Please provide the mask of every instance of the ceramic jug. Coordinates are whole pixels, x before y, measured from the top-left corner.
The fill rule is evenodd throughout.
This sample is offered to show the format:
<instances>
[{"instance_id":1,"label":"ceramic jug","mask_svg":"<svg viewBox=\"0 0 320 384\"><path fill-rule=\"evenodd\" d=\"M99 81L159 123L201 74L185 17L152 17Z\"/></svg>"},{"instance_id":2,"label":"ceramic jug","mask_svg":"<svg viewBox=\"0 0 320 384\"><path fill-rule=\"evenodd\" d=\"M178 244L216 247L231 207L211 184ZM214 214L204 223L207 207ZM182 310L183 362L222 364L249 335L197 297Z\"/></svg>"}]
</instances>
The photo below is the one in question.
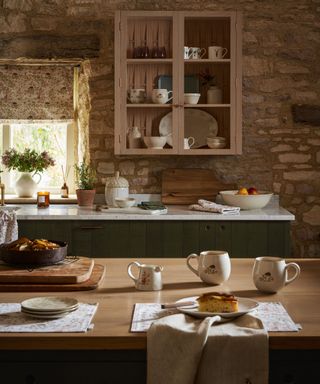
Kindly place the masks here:
<instances>
[{"instance_id":1,"label":"ceramic jug","mask_svg":"<svg viewBox=\"0 0 320 384\"><path fill-rule=\"evenodd\" d=\"M162 265L141 264L136 261L129 263L127 270L129 276L135 283L136 289L141 290L149 291L154 290L162 290L162 282L161 273L163 269ZM138 273L138 277L134 276L131 269L134 266L138 267L139 272Z\"/></svg>"}]
</instances>

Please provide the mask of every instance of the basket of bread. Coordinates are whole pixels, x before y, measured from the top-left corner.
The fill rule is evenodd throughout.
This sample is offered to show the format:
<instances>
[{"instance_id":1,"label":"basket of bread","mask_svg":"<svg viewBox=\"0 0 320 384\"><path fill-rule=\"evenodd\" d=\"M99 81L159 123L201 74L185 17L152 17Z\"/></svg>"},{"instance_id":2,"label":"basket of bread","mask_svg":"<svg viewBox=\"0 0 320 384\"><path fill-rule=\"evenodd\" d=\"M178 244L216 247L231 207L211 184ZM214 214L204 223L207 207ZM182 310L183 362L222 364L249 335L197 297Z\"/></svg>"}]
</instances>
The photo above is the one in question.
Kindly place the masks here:
<instances>
[{"instance_id":1,"label":"basket of bread","mask_svg":"<svg viewBox=\"0 0 320 384\"><path fill-rule=\"evenodd\" d=\"M8 264L14 265L37 266L41 266L52 265L64 260L67 254L67 243L65 242L42 239L34 239L32 240L25 237L18 238L18 240L0 245L0 260Z\"/></svg>"}]
</instances>

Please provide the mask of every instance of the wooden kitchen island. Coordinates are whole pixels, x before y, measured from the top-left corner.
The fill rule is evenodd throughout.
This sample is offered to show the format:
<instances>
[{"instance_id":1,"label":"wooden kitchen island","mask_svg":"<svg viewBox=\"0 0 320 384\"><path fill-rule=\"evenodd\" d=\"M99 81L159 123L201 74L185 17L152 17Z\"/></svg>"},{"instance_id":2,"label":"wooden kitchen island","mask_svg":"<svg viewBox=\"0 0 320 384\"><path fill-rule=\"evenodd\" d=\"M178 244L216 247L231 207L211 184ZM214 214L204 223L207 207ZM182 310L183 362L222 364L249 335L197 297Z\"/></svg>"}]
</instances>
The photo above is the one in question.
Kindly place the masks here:
<instances>
[{"instance_id":1,"label":"wooden kitchen island","mask_svg":"<svg viewBox=\"0 0 320 384\"><path fill-rule=\"evenodd\" d=\"M162 291L144 292L136 290L127 274L127 266L133 259L96 259L96 263L105 263L107 270L105 280L97 290L77 292L60 292L55 295L76 297L80 302L100 303L93 321L94 329L85 333L19 333L0 333L0 361L1 383L78 383L144 383L146 375L146 333L129 333L134 304L140 302L169 302L185 297L194 296L213 289L209 286L203 283L186 267L185 259L148 259L139 260L164 266L163 277L164 287ZM299 278L277 294L267 295L256 290L251 277L253 259L232 259L232 272L229 281L218 288L234 292L237 296L250 297L260 301L280 301L295 322L301 324L302 328L299 332L281 333L269 333L270 354L270 383L307 383L316 372L320 354L320 259L294 259L301 266L301 274ZM28 292L14 293L0 292L1 302L20 302L26 298L49 295L45 292Z\"/></svg>"}]
</instances>

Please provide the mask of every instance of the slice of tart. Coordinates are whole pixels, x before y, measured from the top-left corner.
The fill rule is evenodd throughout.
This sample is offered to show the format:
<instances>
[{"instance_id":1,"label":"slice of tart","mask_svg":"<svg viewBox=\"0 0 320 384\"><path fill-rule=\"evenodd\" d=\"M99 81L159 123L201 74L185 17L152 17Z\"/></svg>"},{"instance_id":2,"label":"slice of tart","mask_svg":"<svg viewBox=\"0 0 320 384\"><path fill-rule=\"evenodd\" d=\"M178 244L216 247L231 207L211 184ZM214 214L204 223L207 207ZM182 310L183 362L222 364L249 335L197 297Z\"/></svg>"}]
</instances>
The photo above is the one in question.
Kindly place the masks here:
<instances>
[{"instance_id":1,"label":"slice of tart","mask_svg":"<svg viewBox=\"0 0 320 384\"><path fill-rule=\"evenodd\" d=\"M204 312L225 313L238 312L238 301L236 297L231 294L222 293L214 292L208 292L210 293L205 293L198 297L197 299L199 306L199 312Z\"/></svg>"}]
</instances>

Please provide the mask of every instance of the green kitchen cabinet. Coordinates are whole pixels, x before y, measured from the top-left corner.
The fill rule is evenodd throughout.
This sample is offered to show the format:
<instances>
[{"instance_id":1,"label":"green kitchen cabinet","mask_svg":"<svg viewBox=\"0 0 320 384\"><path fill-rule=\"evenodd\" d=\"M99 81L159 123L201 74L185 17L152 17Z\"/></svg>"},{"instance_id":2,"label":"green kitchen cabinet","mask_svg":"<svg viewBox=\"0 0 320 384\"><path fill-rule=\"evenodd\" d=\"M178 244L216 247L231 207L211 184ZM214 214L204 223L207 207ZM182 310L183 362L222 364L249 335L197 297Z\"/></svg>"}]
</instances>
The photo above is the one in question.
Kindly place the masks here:
<instances>
[{"instance_id":1,"label":"green kitchen cabinet","mask_svg":"<svg viewBox=\"0 0 320 384\"><path fill-rule=\"evenodd\" d=\"M26 236L32 238L47 238L53 240L60 240L68 242L68 254L72 255L94 257L134 258L171 257L185 257L191 253L197 253L203 250L227 250L231 257L255 257L263 255L286 257L290 256L290 222L286 221L195 221L153 220L134 221L124 220L70 220L66 221L58 220L20 220L19 225L19 236Z\"/></svg>"}]
</instances>

